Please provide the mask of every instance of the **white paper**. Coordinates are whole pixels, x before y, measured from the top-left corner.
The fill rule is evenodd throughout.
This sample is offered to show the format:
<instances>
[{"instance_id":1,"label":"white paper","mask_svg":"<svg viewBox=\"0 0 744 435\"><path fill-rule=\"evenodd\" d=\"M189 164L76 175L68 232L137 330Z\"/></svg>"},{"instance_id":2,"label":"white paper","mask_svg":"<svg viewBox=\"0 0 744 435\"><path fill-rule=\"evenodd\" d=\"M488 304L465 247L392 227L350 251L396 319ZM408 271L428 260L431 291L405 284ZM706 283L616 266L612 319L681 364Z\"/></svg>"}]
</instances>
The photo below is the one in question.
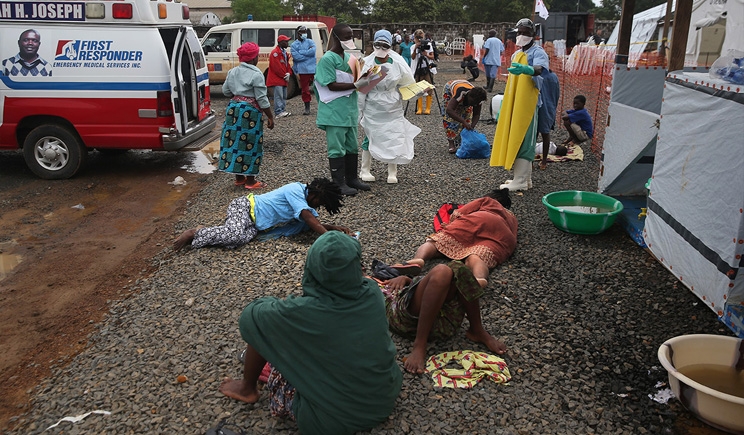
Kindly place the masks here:
<instances>
[{"instance_id":1,"label":"white paper","mask_svg":"<svg viewBox=\"0 0 744 435\"><path fill-rule=\"evenodd\" d=\"M324 103L328 103L338 98L351 95L356 89L352 89L343 91L332 91L326 86L321 85L316 79L315 84L318 94L319 99ZM337 70L336 71L336 83L354 83L354 78L352 74Z\"/></svg>"},{"instance_id":2,"label":"white paper","mask_svg":"<svg viewBox=\"0 0 744 435\"><path fill-rule=\"evenodd\" d=\"M96 414L109 415L112 413L108 411L99 410L95 410L89 412L72 417L65 417L59 420L56 424L50 426L45 430L48 430L57 426L61 423L67 421L72 423L76 423L82 420L92 414Z\"/></svg>"}]
</instances>

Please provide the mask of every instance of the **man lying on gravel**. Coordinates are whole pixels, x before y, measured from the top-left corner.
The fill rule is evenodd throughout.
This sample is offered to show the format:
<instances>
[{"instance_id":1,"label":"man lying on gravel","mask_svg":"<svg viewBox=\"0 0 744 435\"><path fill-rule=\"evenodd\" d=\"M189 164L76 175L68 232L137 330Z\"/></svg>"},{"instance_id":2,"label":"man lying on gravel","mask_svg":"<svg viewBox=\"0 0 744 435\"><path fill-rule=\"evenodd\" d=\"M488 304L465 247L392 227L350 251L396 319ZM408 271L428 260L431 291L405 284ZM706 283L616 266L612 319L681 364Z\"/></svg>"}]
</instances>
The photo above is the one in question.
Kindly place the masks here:
<instances>
[{"instance_id":1,"label":"man lying on gravel","mask_svg":"<svg viewBox=\"0 0 744 435\"><path fill-rule=\"evenodd\" d=\"M390 330L401 336L414 339L412 352L404 359L405 369L412 373L423 373L426 359L426 346L429 339L437 340L451 337L459 328L466 315L470 325L465 334L470 340L484 344L492 351L500 355L506 352L506 345L492 336L483 328L479 307L479 300L485 292L468 267L460 261L453 261L446 265L441 264L434 267L426 276L413 278L402 275L384 282L381 290L385 296L388 321Z\"/></svg>"},{"instance_id":2,"label":"man lying on gravel","mask_svg":"<svg viewBox=\"0 0 744 435\"><path fill-rule=\"evenodd\" d=\"M511 202L508 189L493 190L488 195L474 200L456 209L451 215L450 222L439 231L428 236L424 244L418 247L414 257L404 265L394 265L393 268L405 274L413 276L419 273L427 260L443 256L453 260L462 260L472 272L481 286L486 287L489 270L504 262L514 252L517 242L517 219L510 210Z\"/></svg>"},{"instance_id":3,"label":"man lying on gravel","mask_svg":"<svg viewBox=\"0 0 744 435\"><path fill-rule=\"evenodd\" d=\"M194 249L212 245L219 245L228 248L236 248L249 242L257 235L258 231L270 230L274 234L287 236L299 233L309 228L319 234L334 230L350 234L350 230L342 226L321 224L317 218L319 213L314 209L322 206L332 215L338 213L343 204L341 191L337 184L325 178L317 178L308 185L297 182L285 185L273 191L259 195L250 194L234 199L228 207L225 225L210 227L199 226L185 231L174 241L173 250L178 251L189 243Z\"/></svg>"},{"instance_id":4,"label":"man lying on gravel","mask_svg":"<svg viewBox=\"0 0 744 435\"><path fill-rule=\"evenodd\" d=\"M252 302L243 311L239 320L239 329L242 337L247 343L242 380L225 379L219 388L224 395L243 402L256 403L261 397L256 383L266 362L272 367L266 386L269 397L269 406L273 415L295 419L301 434L350 434L371 429L388 418L393 409L402 384L402 375L396 361L396 349L388 331L383 298L375 282L362 276L361 247L358 241L340 232L331 231L320 236L309 249L302 279L303 295L282 300L272 297L263 297Z\"/></svg>"}]
</instances>

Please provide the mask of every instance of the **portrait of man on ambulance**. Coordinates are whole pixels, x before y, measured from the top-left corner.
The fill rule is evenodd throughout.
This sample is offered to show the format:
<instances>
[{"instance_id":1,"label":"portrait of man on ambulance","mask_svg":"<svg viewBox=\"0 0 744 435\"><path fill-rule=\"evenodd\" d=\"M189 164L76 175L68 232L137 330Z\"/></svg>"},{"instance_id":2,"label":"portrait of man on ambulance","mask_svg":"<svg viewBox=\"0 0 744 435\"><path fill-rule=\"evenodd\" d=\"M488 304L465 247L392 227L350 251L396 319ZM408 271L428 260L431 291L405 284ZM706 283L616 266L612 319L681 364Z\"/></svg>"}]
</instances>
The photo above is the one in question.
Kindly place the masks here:
<instances>
[{"instance_id":1,"label":"portrait of man on ambulance","mask_svg":"<svg viewBox=\"0 0 744 435\"><path fill-rule=\"evenodd\" d=\"M9 76L22 76L26 77L47 76L52 76L51 65L37 54L41 43L41 37L38 31L32 29L28 29L21 34L18 41L19 51L18 55L2 60L2 70L4 75Z\"/></svg>"}]
</instances>

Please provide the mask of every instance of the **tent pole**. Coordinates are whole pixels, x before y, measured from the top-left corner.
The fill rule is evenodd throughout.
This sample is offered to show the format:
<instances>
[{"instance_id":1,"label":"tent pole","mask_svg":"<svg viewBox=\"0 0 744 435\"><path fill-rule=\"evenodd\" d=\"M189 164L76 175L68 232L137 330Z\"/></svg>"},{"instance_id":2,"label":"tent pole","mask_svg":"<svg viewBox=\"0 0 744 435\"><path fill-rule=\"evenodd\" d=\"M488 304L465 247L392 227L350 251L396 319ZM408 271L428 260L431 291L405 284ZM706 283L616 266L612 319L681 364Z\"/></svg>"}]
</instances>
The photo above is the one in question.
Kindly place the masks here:
<instances>
[{"instance_id":1,"label":"tent pole","mask_svg":"<svg viewBox=\"0 0 744 435\"><path fill-rule=\"evenodd\" d=\"M662 65L666 65L666 60L668 45L668 41L669 27L671 18L672 6L674 0L667 0L667 4L662 36L662 40L659 53L659 58Z\"/></svg>"},{"instance_id":2,"label":"tent pole","mask_svg":"<svg viewBox=\"0 0 744 435\"><path fill-rule=\"evenodd\" d=\"M616 52L615 63L619 65L628 65L628 60L629 50L635 5L635 0L623 0L619 32L618 35L618 43Z\"/></svg>"},{"instance_id":3,"label":"tent pole","mask_svg":"<svg viewBox=\"0 0 744 435\"><path fill-rule=\"evenodd\" d=\"M672 32L672 42L668 70L670 71L681 70L684 66L685 52L686 48L692 9L693 0L677 0L677 3L674 16L674 20Z\"/></svg>"}]
</instances>

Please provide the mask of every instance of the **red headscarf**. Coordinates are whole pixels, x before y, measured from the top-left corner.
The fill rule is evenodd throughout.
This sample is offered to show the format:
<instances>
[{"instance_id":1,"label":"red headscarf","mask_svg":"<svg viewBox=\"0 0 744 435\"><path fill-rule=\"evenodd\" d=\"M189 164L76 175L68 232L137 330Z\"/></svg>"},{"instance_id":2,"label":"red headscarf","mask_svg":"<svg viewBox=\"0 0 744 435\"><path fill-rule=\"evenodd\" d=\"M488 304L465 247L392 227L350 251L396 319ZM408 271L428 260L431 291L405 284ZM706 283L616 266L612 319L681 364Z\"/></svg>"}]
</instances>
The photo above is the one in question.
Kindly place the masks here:
<instances>
[{"instance_id":1,"label":"red headscarf","mask_svg":"<svg viewBox=\"0 0 744 435\"><path fill-rule=\"evenodd\" d=\"M246 42L238 48L237 52L240 62L250 62L258 56L259 52L259 47L256 43L252 42Z\"/></svg>"}]
</instances>

